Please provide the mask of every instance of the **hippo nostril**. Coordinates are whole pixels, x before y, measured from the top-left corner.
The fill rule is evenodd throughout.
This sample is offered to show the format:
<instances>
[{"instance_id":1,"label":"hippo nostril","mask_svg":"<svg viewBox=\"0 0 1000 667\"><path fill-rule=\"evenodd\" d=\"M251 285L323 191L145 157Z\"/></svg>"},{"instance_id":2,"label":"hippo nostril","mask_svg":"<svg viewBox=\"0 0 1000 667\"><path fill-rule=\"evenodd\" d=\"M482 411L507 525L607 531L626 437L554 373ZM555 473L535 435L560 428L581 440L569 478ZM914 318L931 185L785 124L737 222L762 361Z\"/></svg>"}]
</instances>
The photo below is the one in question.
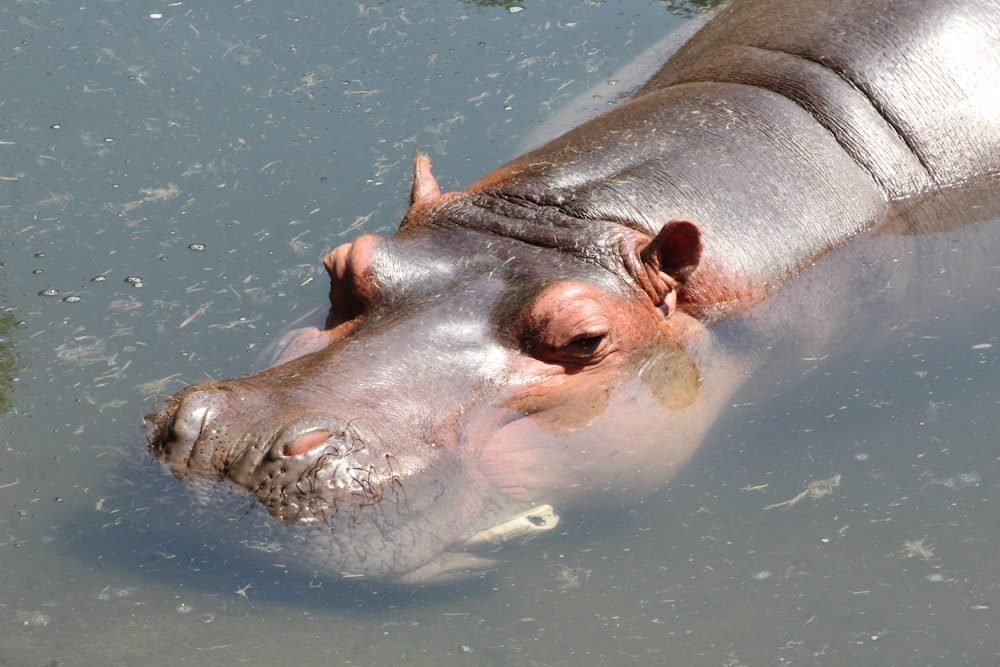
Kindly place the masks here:
<instances>
[{"instance_id":1,"label":"hippo nostril","mask_svg":"<svg viewBox=\"0 0 1000 667\"><path fill-rule=\"evenodd\" d=\"M192 454L207 427L224 407L226 399L224 392L212 389L198 389L178 395L177 402L168 419L162 422L153 440L153 448L157 455L173 463L184 464Z\"/></svg>"},{"instance_id":2,"label":"hippo nostril","mask_svg":"<svg viewBox=\"0 0 1000 667\"><path fill-rule=\"evenodd\" d=\"M334 435L329 431L324 429L320 429L305 433L285 444L282 448L282 454L289 457L303 454L321 445L331 438Z\"/></svg>"},{"instance_id":3,"label":"hippo nostril","mask_svg":"<svg viewBox=\"0 0 1000 667\"><path fill-rule=\"evenodd\" d=\"M172 430L176 439L184 441L194 441L199 437L206 423L210 421L219 407L222 399L219 391L195 391L183 397L171 421Z\"/></svg>"},{"instance_id":4,"label":"hippo nostril","mask_svg":"<svg viewBox=\"0 0 1000 667\"><path fill-rule=\"evenodd\" d=\"M184 409L188 406L182 406L171 422L171 428L177 440L195 440L201 432L203 426L209 416L209 408L206 406L201 406L188 409Z\"/></svg>"}]
</instances>

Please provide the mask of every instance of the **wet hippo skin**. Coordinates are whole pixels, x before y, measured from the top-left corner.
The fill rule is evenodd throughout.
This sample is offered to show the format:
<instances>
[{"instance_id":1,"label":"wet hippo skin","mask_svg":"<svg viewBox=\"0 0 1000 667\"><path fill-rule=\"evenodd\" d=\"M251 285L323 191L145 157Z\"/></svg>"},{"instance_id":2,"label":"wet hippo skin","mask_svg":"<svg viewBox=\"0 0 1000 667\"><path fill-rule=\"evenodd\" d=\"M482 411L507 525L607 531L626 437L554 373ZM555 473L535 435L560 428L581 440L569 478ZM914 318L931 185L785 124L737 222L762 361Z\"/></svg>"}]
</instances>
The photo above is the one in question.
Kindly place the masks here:
<instances>
[{"instance_id":1,"label":"wet hippo skin","mask_svg":"<svg viewBox=\"0 0 1000 667\"><path fill-rule=\"evenodd\" d=\"M634 501L667 483L685 465L740 384L771 362L765 352L792 334L813 351L843 340L837 327L869 296L858 282L864 275L901 289L921 281L920 267L882 261L926 231L909 223L933 209L955 228L990 218L1000 165L1000 3L983 0L818 0L803 2L748 0L727 6L674 55L629 101L484 176L461 192L441 193L424 154L415 159L410 207L393 237L363 236L327 254L331 306L325 326L301 331L271 368L250 377L196 384L167 399L163 411L146 417L151 449L179 479L239 486L289 528L289 542L309 568L408 583L445 580L493 566L491 551L505 540L545 532L563 512L593 504ZM724 328L744 332L739 346L720 335Z\"/></svg>"}]
</instances>

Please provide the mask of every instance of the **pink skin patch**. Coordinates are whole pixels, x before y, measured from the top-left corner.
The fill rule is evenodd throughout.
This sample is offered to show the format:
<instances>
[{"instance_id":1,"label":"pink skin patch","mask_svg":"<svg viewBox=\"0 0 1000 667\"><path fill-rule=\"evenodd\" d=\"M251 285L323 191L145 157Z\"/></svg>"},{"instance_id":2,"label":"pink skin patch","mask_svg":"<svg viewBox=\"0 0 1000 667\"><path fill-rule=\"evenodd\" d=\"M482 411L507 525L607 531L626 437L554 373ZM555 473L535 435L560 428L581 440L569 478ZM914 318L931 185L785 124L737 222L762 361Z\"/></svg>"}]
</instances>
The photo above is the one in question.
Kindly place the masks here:
<instances>
[{"instance_id":1,"label":"pink skin patch","mask_svg":"<svg viewBox=\"0 0 1000 667\"><path fill-rule=\"evenodd\" d=\"M329 332L315 327L306 327L290 333L286 335L287 341L283 340L278 352L274 359L270 362L270 366L276 366L325 348L330 344Z\"/></svg>"},{"instance_id":2,"label":"pink skin patch","mask_svg":"<svg viewBox=\"0 0 1000 667\"><path fill-rule=\"evenodd\" d=\"M330 431L319 429L321 430L311 431L299 437L292 442L284 446L283 451L284 455L290 457L304 454L321 445L329 439L332 435Z\"/></svg>"}]
</instances>

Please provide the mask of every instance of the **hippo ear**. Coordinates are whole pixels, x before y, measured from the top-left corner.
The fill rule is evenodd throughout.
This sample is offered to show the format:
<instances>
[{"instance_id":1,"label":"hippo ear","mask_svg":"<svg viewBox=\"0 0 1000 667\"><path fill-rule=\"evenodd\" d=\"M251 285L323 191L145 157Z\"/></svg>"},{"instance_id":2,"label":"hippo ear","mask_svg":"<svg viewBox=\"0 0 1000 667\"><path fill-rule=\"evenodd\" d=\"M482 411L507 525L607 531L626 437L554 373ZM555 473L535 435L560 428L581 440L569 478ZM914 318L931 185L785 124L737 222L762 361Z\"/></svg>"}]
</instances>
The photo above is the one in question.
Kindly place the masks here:
<instances>
[{"instance_id":1,"label":"hippo ear","mask_svg":"<svg viewBox=\"0 0 1000 667\"><path fill-rule=\"evenodd\" d=\"M414 165L413 169L414 173L413 182L411 190L411 205L426 202L441 197L441 192L437 182L431 172L431 166L430 161L426 154L418 151L414 156Z\"/></svg>"},{"instance_id":2,"label":"hippo ear","mask_svg":"<svg viewBox=\"0 0 1000 667\"><path fill-rule=\"evenodd\" d=\"M684 220L675 220L666 224L651 242L642 249L641 256L644 263L651 269L664 273L679 284L686 282L699 264L702 248L700 230L694 223Z\"/></svg>"}]
</instances>

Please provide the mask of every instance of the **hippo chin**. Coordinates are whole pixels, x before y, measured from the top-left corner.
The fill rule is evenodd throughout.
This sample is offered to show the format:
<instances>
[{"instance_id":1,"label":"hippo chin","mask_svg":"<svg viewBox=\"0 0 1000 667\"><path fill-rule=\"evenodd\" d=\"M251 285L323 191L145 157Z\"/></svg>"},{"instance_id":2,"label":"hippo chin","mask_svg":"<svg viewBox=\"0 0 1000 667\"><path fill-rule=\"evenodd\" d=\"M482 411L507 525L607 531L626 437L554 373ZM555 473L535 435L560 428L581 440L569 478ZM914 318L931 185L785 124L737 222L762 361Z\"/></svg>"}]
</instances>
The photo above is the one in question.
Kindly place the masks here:
<instances>
[{"instance_id":1,"label":"hippo chin","mask_svg":"<svg viewBox=\"0 0 1000 667\"><path fill-rule=\"evenodd\" d=\"M441 193L424 155L415 158L410 207L392 238L367 235L333 250L323 261L331 279L329 314L324 326L298 332L270 369L246 378L196 384L168 399L162 412L146 417L150 447L178 478L198 483L222 482L242 488L288 528L288 544L313 568L402 582L442 581L492 566L489 549L550 530L564 510L636 499L664 485L689 460L734 391L766 355L733 352L710 328L728 319L748 317L825 256L876 229L896 212L897 202L1000 173L1000 35L993 27L1000 3L986 0L813 0L790 11L779 0L748 0L727 6L676 53L630 101L485 176L461 192ZM765 331L801 328L817 340L831 339L835 323L815 332L791 315ZM952 53L956 35L962 35L962 61Z\"/></svg>"}]
</instances>

